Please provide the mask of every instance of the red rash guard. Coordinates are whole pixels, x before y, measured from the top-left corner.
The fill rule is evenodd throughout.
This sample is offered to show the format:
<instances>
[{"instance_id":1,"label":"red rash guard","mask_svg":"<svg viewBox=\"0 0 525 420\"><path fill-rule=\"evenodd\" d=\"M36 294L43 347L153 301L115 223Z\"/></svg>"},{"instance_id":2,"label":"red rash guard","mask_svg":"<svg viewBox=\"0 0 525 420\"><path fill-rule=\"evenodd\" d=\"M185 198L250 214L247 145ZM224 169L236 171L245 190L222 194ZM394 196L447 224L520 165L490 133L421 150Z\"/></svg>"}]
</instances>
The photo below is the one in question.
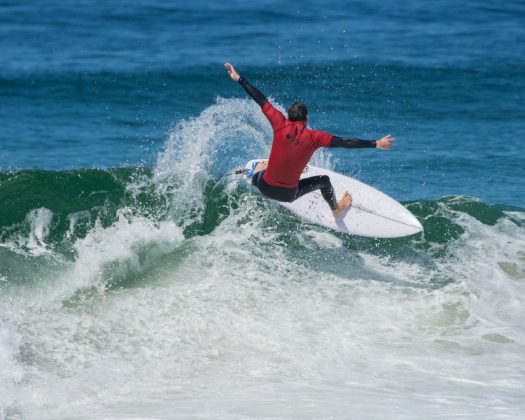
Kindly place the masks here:
<instances>
[{"instance_id":1,"label":"red rash guard","mask_svg":"<svg viewBox=\"0 0 525 420\"><path fill-rule=\"evenodd\" d=\"M274 135L272 146L267 168L263 176L264 181L269 185L287 188L296 188L301 174L314 152L321 147L329 147L333 137L333 135L326 132L307 129L303 123L287 120L283 114L272 106L270 102L266 102L262 108L263 112L268 119L272 127Z\"/></svg>"}]
</instances>

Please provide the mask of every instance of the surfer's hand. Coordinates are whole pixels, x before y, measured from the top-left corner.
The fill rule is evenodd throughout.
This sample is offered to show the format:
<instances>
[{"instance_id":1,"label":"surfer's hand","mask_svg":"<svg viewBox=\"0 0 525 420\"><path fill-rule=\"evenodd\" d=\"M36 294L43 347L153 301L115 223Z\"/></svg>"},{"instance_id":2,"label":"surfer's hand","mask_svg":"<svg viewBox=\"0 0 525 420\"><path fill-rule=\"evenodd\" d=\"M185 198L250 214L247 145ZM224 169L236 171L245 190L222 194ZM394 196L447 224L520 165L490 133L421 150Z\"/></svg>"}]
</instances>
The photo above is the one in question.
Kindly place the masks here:
<instances>
[{"instance_id":1,"label":"surfer's hand","mask_svg":"<svg viewBox=\"0 0 525 420\"><path fill-rule=\"evenodd\" d=\"M232 79L233 80L237 82L240 78L240 75L237 73L232 64L229 63L225 63L224 66L228 72L229 75Z\"/></svg>"},{"instance_id":2,"label":"surfer's hand","mask_svg":"<svg viewBox=\"0 0 525 420\"><path fill-rule=\"evenodd\" d=\"M396 138L393 138L389 133L388 135L376 141L376 146L377 148L387 150L391 148Z\"/></svg>"}]
</instances>

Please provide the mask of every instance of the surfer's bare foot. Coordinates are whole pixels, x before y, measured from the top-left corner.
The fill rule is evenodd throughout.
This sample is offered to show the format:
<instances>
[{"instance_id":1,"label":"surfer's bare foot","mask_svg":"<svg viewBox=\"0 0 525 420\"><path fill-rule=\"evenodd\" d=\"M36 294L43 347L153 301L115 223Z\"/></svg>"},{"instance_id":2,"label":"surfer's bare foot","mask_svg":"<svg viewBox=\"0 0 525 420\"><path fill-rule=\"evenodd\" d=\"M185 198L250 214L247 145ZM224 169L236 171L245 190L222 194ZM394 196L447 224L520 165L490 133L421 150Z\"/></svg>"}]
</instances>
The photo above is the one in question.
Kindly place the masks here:
<instances>
[{"instance_id":1,"label":"surfer's bare foot","mask_svg":"<svg viewBox=\"0 0 525 420\"><path fill-rule=\"evenodd\" d=\"M333 210L333 214L335 219L338 219L345 214L352 204L352 196L346 191L343 195L343 197L339 201L335 210Z\"/></svg>"},{"instance_id":2,"label":"surfer's bare foot","mask_svg":"<svg viewBox=\"0 0 525 420\"><path fill-rule=\"evenodd\" d=\"M261 171L266 169L268 164L267 161L262 161L260 162L259 162L254 170L254 176L252 176L252 181L253 179L257 173ZM250 179L250 182L253 186L253 183Z\"/></svg>"}]
</instances>

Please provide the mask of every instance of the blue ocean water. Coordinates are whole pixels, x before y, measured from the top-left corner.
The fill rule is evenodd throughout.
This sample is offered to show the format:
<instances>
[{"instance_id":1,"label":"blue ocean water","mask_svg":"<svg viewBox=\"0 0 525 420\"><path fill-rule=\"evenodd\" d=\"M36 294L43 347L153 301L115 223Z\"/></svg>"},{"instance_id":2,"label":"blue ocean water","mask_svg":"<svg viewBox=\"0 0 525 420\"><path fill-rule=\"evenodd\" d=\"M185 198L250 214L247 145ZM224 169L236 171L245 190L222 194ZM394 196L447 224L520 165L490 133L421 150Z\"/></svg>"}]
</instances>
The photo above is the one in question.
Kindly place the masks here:
<instances>
[{"instance_id":1,"label":"blue ocean water","mask_svg":"<svg viewBox=\"0 0 525 420\"><path fill-rule=\"evenodd\" d=\"M0 0L0 419L61 418L503 418L522 418L524 410L525 198L525 161L520 150L525 129L525 3L521 1L390 0L281 2L124 0ZM397 240L377 240L345 236L303 222L224 177L231 169L269 153L271 132L257 105L227 75L222 64L230 60L238 71L282 109L297 99L308 104L310 127L343 136L374 139L390 133L398 139L392 150L335 150L318 152L314 161L371 184L405 204L421 220L426 233Z\"/></svg>"}]
</instances>

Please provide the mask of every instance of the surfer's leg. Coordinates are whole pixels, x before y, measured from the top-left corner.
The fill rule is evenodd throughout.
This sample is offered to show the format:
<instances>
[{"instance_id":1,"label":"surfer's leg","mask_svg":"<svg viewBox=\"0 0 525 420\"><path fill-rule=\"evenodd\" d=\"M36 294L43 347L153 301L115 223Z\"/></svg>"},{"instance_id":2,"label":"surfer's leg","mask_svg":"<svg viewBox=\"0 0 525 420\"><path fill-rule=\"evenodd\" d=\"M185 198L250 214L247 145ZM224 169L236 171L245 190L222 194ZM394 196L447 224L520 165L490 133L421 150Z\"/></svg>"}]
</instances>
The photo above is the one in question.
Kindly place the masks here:
<instances>
[{"instance_id":1,"label":"surfer's leg","mask_svg":"<svg viewBox=\"0 0 525 420\"><path fill-rule=\"evenodd\" d=\"M346 190L340 201L337 202L333 187L328 176L325 175L321 176L316 176L300 180L298 191L296 198L315 190L320 189L323 197L330 207L335 218L337 219L343 216L350 207L352 203L352 197Z\"/></svg>"},{"instance_id":2,"label":"surfer's leg","mask_svg":"<svg viewBox=\"0 0 525 420\"><path fill-rule=\"evenodd\" d=\"M266 170L263 170L254 174L253 179L253 185L257 186L260 192L265 196L272 199L283 202L290 202L294 201L297 189L293 188L292 189L281 187L272 186L268 184L264 181L263 175Z\"/></svg>"},{"instance_id":3,"label":"surfer's leg","mask_svg":"<svg viewBox=\"0 0 525 420\"><path fill-rule=\"evenodd\" d=\"M298 193L297 191L296 199L306 194L316 190L320 189L323 197L330 207L332 211L337 210L337 202L334 190L330 181L329 177L325 175L321 175L302 179L299 182Z\"/></svg>"}]
</instances>

